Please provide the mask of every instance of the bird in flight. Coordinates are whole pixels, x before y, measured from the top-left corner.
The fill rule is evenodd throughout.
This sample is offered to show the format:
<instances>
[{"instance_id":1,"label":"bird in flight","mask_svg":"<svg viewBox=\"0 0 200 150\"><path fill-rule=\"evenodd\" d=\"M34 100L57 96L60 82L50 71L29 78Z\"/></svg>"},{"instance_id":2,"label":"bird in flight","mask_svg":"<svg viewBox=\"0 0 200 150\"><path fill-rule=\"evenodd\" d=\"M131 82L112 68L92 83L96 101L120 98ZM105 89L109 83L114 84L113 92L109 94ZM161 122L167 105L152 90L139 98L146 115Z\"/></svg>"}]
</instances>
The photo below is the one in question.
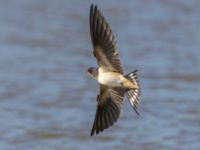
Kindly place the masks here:
<instances>
[{"instance_id":1,"label":"bird in flight","mask_svg":"<svg viewBox=\"0 0 200 150\"><path fill-rule=\"evenodd\" d=\"M88 69L86 72L87 74L98 82L100 86L100 90L97 99L97 108L95 117L93 125L91 132L92 137L95 133L97 134L105 129L109 128L111 126L116 122L120 115L121 108L123 103L124 96L127 95L128 98L132 107L138 115L137 107L139 102L140 90L140 86L137 77L137 70L134 71L126 75L123 75L123 72L116 43L115 38L109 25L97 7L97 5L91 5L89 22L90 26L91 39L93 47L93 53L97 60L98 68L93 67Z\"/></svg>"}]
</instances>

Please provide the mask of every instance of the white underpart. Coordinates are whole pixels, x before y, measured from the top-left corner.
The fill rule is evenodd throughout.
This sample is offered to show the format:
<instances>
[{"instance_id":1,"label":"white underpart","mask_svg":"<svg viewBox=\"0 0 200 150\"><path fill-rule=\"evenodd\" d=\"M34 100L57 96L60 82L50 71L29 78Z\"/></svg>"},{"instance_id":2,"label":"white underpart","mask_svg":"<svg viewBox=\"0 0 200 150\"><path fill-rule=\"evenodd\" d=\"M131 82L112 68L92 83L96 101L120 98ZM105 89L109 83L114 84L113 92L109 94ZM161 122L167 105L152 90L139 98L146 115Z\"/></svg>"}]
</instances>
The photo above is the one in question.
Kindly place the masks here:
<instances>
[{"instance_id":1,"label":"white underpart","mask_svg":"<svg viewBox=\"0 0 200 150\"><path fill-rule=\"evenodd\" d=\"M101 84L112 87L120 87L122 86L122 82L124 77L120 74L115 72L105 72L100 69L99 71L98 78L98 82Z\"/></svg>"}]
</instances>

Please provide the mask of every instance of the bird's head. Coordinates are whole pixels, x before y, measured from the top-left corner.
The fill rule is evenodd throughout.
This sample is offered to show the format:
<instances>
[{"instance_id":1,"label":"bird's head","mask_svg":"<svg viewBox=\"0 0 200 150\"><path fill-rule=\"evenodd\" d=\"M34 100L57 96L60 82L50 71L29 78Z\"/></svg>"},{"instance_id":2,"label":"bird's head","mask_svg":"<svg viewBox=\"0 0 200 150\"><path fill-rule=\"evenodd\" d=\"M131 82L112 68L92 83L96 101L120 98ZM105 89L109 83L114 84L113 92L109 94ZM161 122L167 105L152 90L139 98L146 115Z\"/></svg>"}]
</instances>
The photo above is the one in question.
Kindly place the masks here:
<instances>
[{"instance_id":1,"label":"bird's head","mask_svg":"<svg viewBox=\"0 0 200 150\"><path fill-rule=\"evenodd\" d=\"M93 78L97 78L98 73L98 69L93 67L91 68L89 68L86 72L87 75Z\"/></svg>"}]
</instances>

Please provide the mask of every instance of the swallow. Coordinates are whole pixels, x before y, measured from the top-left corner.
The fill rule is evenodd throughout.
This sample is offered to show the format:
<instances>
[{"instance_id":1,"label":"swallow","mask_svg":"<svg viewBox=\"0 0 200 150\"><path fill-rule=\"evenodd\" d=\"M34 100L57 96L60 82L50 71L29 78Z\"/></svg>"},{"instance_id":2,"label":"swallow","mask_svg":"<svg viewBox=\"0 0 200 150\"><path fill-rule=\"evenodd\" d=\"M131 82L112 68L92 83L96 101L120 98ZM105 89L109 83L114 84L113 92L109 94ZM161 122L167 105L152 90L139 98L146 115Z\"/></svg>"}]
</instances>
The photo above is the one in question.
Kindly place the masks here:
<instances>
[{"instance_id":1,"label":"swallow","mask_svg":"<svg viewBox=\"0 0 200 150\"><path fill-rule=\"evenodd\" d=\"M138 115L139 114L137 109L139 101L140 93L140 87L139 82L137 76L137 70L125 75L123 73L122 67L120 61L118 49L116 45L116 41L113 33L109 25L100 11L97 7L97 5L91 5L90 10L90 15L89 19L91 39L93 47L93 53L97 61L98 66L97 68L93 67L88 69L86 72L90 77L94 79L98 82L100 86L100 90L97 96L97 107L94 121L91 132L92 137L95 133L97 134L108 128L114 124L118 120L122 106L124 97L126 95L132 107Z\"/></svg>"}]
</instances>

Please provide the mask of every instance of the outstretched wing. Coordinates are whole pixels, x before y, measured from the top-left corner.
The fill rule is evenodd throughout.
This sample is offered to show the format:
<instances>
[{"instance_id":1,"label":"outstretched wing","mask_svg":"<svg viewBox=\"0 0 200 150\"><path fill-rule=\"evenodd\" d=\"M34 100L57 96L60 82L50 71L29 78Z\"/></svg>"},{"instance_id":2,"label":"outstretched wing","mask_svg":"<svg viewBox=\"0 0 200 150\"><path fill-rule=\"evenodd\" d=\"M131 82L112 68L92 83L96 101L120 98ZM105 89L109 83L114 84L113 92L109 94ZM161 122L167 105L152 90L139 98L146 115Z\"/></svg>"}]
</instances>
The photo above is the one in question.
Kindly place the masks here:
<instances>
[{"instance_id":1,"label":"outstretched wing","mask_svg":"<svg viewBox=\"0 0 200 150\"><path fill-rule=\"evenodd\" d=\"M111 126L116 122L119 117L121 108L123 101L123 99L125 92L123 89L119 88L109 88L105 86L101 85L100 88L100 93L97 97L97 101L98 101L96 113L92 129L91 133L91 137L96 131L96 135L97 134L105 129L109 128Z\"/></svg>"},{"instance_id":2,"label":"outstretched wing","mask_svg":"<svg viewBox=\"0 0 200 150\"><path fill-rule=\"evenodd\" d=\"M110 29L109 25L98 9L96 5L95 6L91 5L90 12L90 26L91 38L94 50L93 52L95 57L96 57L98 65L102 67L110 68L110 69L120 73L123 73L119 57L118 49L117 48L115 39L111 29Z\"/></svg>"}]
</instances>

